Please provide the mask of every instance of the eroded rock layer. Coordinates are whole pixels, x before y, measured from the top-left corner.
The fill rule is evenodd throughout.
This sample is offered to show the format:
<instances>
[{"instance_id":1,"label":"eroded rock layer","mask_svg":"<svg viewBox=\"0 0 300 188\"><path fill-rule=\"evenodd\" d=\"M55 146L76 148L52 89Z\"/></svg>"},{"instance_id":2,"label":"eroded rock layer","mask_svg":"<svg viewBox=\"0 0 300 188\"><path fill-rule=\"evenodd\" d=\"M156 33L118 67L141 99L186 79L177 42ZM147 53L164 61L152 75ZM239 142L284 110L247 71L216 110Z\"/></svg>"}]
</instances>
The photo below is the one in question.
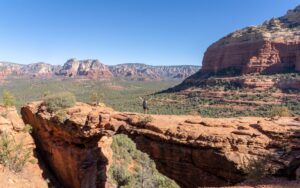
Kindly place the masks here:
<instances>
[{"instance_id":1,"label":"eroded rock layer","mask_svg":"<svg viewBox=\"0 0 300 188\"><path fill-rule=\"evenodd\" d=\"M229 185L243 181L248 172L251 161L263 161L272 173L281 176L292 177L296 176L296 170L300 163L297 157L300 153L298 148L300 129L300 123L298 119L288 118L273 119L249 117L218 119L208 118L202 118L195 116L185 116L155 115L147 116L135 113L121 113L106 107L92 106L82 103L78 103L73 107L66 110L68 119L64 123L60 123L55 115L47 112L41 102L34 102L22 108L21 112L24 121L34 127L33 133L39 148L58 177L66 187L108 187L112 184L108 182L107 173L111 160L112 152L110 148L111 136L120 133L126 134L134 140L140 150L147 153L155 162L159 171L174 180L183 187L214 186L222 186Z\"/></svg>"}]
</instances>

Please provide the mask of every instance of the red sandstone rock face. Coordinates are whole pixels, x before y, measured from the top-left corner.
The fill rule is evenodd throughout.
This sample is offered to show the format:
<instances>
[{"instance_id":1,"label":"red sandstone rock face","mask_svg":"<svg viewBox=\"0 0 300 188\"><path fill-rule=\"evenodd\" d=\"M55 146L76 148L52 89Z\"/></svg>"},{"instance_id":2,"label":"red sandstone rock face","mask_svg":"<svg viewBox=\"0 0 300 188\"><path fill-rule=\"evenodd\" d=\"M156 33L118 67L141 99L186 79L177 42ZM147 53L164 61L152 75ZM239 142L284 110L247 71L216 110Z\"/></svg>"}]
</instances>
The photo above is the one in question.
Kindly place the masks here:
<instances>
[{"instance_id":1,"label":"red sandstone rock face","mask_svg":"<svg viewBox=\"0 0 300 188\"><path fill-rule=\"evenodd\" d=\"M232 33L213 44L208 48L204 55L202 72L209 72L216 73L220 71L223 71L229 68L233 68L242 74L255 73L259 73L263 72L268 73L272 73L297 70L295 71L300 71L300 12L300 6L289 12L284 16L277 19L273 19L259 26L252 26Z\"/></svg>"},{"instance_id":2,"label":"red sandstone rock face","mask_svg":"<svg viewBox=\"0 0 300 188\"><path fill-rule=\"evenodd\" d=\"M86 188L105 187L109 186L107 179L107 172L112 159L112 152L110 148L112 138L104 135L101 130L104 126L100 124L104 120L98 115L108 113L106 108L105 110L100 112L101 109L96 109L84 104L79 108L73 108L69 109L68 114L73 118L65 125L59 123L56 118L49 113L45 112L40 109L40 102L30 104L28 107L22 109L22 116L24 121L31 124L34 128L33 133L36 143L43 157L55 173L56 176L65 187L80 188Z\"/></svg>"},{"instance_id":3,"label":"red sandstone rock face","mask_svg":"<svg viewBox=\"0 0 300 188\"><path fill-rule=\"evenodd\" d=\"M28 162L26 163L22 171L17 173L14 172L7 167L0 164L0 187L11 188L48 188L48 184L45 180L49 177L45 170L40 167L41 162L38 164L35 152L35 145L34 141L28 132L23 131L25 125L22 120L19 116L16 109L13 107L6 107L0 106L0 135L6 133L14 139L16 143L22 142L24 150L30 152L28 157L34 163Z\"/></svg>"},{"instance_id":4,"label":"red sandstone rock face","mask_svg":"<svg viewBox=\"0 0 300 188\"><path fill-rule=\"evenodd\" d=\"M210 118L202 118L194 116L182 116L152 115L153 120L149 123L143 123L144 115L133 113L121 113L105 107L90 106L83 103L77 103L74 107L67 109L68 119L64 124L58 123L56 116L45 111L40 102L34 102L22 108L21 112L24 121L33 125L34 129L34 136L40 150L62 183L67 187L100 187L111 186L110 182L107 182L107 173L111 159L112 152L110 148L111 136L120 133L129 135L136 143L138 148L144 152L148 153L155 162L159 171L174 180L183 187L214 186L222 186L229 185L243 181L247 173L247 167L250 161L265 159L265 166L272 166L273 172L280 176L293 177L300 163L299 158L299 144L300 122L292 118L271 119L250 117L216 119Z\"/></svg>"}]
</instances>

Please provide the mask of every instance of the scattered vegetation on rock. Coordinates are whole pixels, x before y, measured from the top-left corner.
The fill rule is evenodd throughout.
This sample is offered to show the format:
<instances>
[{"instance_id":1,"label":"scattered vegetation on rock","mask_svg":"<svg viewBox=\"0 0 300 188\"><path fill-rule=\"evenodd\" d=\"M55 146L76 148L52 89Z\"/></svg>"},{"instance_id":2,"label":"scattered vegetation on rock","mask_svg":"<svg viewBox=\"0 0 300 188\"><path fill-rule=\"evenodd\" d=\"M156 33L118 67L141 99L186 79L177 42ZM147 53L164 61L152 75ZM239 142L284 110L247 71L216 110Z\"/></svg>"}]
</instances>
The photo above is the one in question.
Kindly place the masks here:
<instances>
[{"instance_id":1,"label":"scattered vegetation on rock","mask_svg":"<svg viewBox=\"0 0 300 188\"><path fill-rule=\"evenodd\" d=\"M13 94L9 91L4 91L3 94L2 99L3 101L3 105L7 107L15 106L16 102L16 100Z\"/></svg>"},{"instance_id":2,"label":"scattered vegetation on rock","mask_svg":"<svg viewBox=\"0 0 300 188\"><path fill-rule=\"evenodd\" d=\"M268 155L257 159L254 159L250 160L248 165L246 168L247 175L247 179L254 180L256 180L264 178L268 176L274 175L274 174L276 171L276 166L269 164L268 161L270 161L271 157L272 156Z\"/></svg>"},{"instance_id":3,"label":"scattered vegetation on rock","mask_svg":"<svg viewBox=\"0 0 300 188\"><path fill-rule=\"evenodd\" d=\"M91 103L97 105L99 103L100 97L98 93L96 92L92 92L90 96L90 99Z\"/></svg>"},{"instance_id":4,"label":"scattered vegetation on rock","mask_svg":"<svg viewBox=\"0 0 300 188\"><path fill-rule=\"evenodd\" d=\"M5 166L14 171L14 172L18 172L22 171L26 163L30 161L31 151L26 149L23 144L23 141L21 140L16 141L11 135L6 132L4 132L0 134L0 163Z\"/></svg>"},{"instance_id":5,"label":"scattered vegetation on rock","mask_svg":"<svg viewBox=\"0 0 300 188\"><path fill-rule=\"evenodd\" d=\"M153 121L153 117L149 115L141 117L139 122L141 123L139 124L143 126L147 125L147 124L152 122Z\"/></svg>"},{"instance_id":6,"label":"scattered vegetation on rock","mask_svg":"<svg viewBox=\"0 0 300 188\"><path fill-rule=\"evenodd\" d=\"M22 130L22 131L26 133L26 132L31 133L32 133L32 126L30 124L26 124Z\"/></svg>"},{"instance_id":7,"label":"scattered vegetation on rock","mask_svg":"<svg viewBox=\"0 0 300 188\"><path fill-rule=\"evenodd\" d=\"M271 111L271 115L272 117L276 116L283 117L289 117L290 115L289 109L287 107L283 106L276 106L272 107Z\"/></svg>"},{"instance_id":8,"label":"scattered vegetation on rock","mask_svg":"<svg viewBox=\"0 0 300 188\"><path fill-rule=\"evenodd\" d=\"M111 168L111 175L117 186L118 187L120 187L125 186L129 184L131 179L130 175L128 175L128 173L123 166L117 166L113 165Z\"/></svg>"},{"instance_id":9,"label":"scattered vegetation on rock","mask_svg":"<svg viewBox=\"0 0 300 188\"><path fill-rule=\"evenodd\" d=\"M76 98L75 95L69 92L60 92L62 93L58 93L50 95L45 98L44 102L47 108L50 112L56 112L60 110L74 106L76 102Z\"/></svg>"},{"instance_id":10,"label":"scattered vegetation on rock","mask_svg":"<svg viewBox=\"0 0 300 188\"><path fill-rule=\"evenodd\" d=\"M55 115L56 115L57 119L60 123L64 123L67 119L67 114L65 110L63 109L61 109L57 111Z\"/></svg>"}]
</instances>

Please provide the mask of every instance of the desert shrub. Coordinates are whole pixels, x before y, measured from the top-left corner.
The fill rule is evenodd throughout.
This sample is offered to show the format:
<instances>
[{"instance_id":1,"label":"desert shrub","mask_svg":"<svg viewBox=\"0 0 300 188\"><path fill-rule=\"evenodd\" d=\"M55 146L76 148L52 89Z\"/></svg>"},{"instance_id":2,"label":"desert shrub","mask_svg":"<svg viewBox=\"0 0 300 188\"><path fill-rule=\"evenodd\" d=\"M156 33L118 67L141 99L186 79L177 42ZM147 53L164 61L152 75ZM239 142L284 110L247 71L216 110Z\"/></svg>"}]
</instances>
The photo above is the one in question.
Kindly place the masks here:
<instances>
[{"instance_id":1,"label":"desert shrub","mask_svg":"<svg viewBox=\"0 0 300 188\"><path fill-rule=\"evenodd\" d=\"M191 111L187 114L194 116L198 116L199 114L199 112L193 110Z\"/></svg>"},{"instance_id":2,"label":"desert shrub","mask_svg":"<svg viewBox=\"0 0 300 188\"><path fill-rule=\"evenodd\" d=\"M99 100L98 93L96 92L92 92L90 96L90 100L92 104L96 104L96 106L99 102Z\"/></svg>"},{"instance_id":3,"label":"desert shrub","mask_svg":"<svg viewBox=\"0 0 300 188\"><path fill-rule=\"evenodd\" d=\"M298 99L296 98L292 99L294 98L284 97L283 100L284 105L288 107L290 112L295 115L298 115L299 117L300 113L300 104Z\"/></svg>"},{"instance_id":4,"label":"desert shrub","mask_svg":"<svg viewBox=\"0 0 300 188\"><path fill-rule=\"evenodd\" d=\"M290 113L288 108L284 106L276 106L272 107L270 115L273 117L275 116L286 117L290 116Z\"/></svg>"},{"instance_id":5,"label":"desert shrub","mask_svg":"<svg viewBox=\"0 0 300 188\"><path fill-rule=\"evenodd\" d=\"M247 166L246 167L247 179L261 179L268 176L275 174L276 170L277 167L269 163L270 162L272 158L270 155L267 155L260 158L251 160L250 160Z\"/></svg>"},{"instance_id":6,"label":"desert shrub","mask_svg":"<svg viewBox=\"0 0 300 188\"><path fill-rule=\"evenodd\" d=\"M267 170L263 160L252 160L254 161L250 161L248 166L247 167L246 171L247 173L247 179L259 179L264 178L267 174Z\"/></svg>"},{"instance_id":7,"label":"desert shrub","mask_svg":"<svg viewBox=\"0 0 300 188\"><path fill-rule=\"evenodd\" d=\"M2 99L3 97L3 105L7 107L14 106L15 106L16 102L16 100L14 96L11 92L8 91L4 91L3 94Z\"/></svg>"},{"instance_id":8,"label":"desert shrub","mask_svg":"<svg viewBox=\"0 0 300 188\"><path fill-rule=\"evenodd\" d=\"M41 96L42 100L43 100L48 96L50 95L50 91L47 91L43 92Z\"/></svg>"},{"instance_id":9,"label":"desert shrub","mask_svg":"<svg viewBox=\"0 0 300 188\"><path fill-rule=\"evenodd\" d=\"M26 163L30 161L30 159L31 151L25 148L22 142L17 143L12 136L5 132L3 132L0 136L0 163L3 165L16 172L18 172L22 171Z\"/></svg>"},{"instance_id":10,"label":"desert shrub","mask_svg":"<svg viewBox=\"0 0 300 188\"><path fill-rule=\"evenodd\" d=\"M115 154L116 153L118 154L113 156L118 160L123 160L125 163L131 159L131 156L136 156L135 151L136 153L136 147L135 145L127 136L123 135L117 135L113 137L113 141L111 147Z\"/></svg>"},{"instance_id":11,"label":"desert shrub","mask_svg":"<svg viewBox=\"0 0 300 188\"><path fill-rule=\"evenodd\" d=\"M90 95L90 102L93 104L98 105L100 101L102 101L104 97L103 95L98 93L99 92L92 92Z\"/></svg>"},{"instance_id":12,"label":"desert shrub","mask_svg":"<svg viewBox=\"0 0 300 188\"><path fill-rule=\"evenodd\" d=\"M145 161L142 162L145 164L137 168L137 174L135 175L136 179L136 185L141 185L140 186L141 187L155 187L155 184L156 180L154 180L154 173L155 165L154 168L150 165L153 165L153 163L148 163Z\"/></svg>"},{"instance_id":13,"label":"desert shrub","mask_svg":"<svg viewBox=\"0 0 300 188\"><path fill-rule=\"evenodd\" d=\"M157 188L173 188L180 187L176 185L174 181L171 180L166 177L161 175L156 175L155 173L153 180L154 178L154 187Z\"/></svg>"},{"instance_id":14,"label":"desert shrub","mask_svg":"<svg viewBox=\"0 0 300 188\"><path fill-rule=\"evenodd\" d=\"M125 186L129 184L130 180L130 176L129 176L124 168L125 167L119 166L112 166L112 170L111 168L112 173L112 177L115 181L117 183L117 187Z\"/></svg>"},{"instance_id":15,"label":"desert shrub","mask_svg":"<svg viewBox=\"0 0 300 188\"><path fill-rule=\"evenodd\" d=\"M153 117L149 115L148 116L142 117L140 119L140 123L143 127L144 126L153 121Z\"/></svg>"},{"instance_id":16,"label":"desert shrub","mask_svg":"<svg viewBox=\"0 0 300 188\"><path fill-rule=\"evenodd\" d=\"M26 124L23 129L22 131L26 133L27 132L28 133L32 133L32 126L30 124Z\"/></svg>"},{"instance_id":17,"label":"desert shrub","mask_svg":"<svg viewBox=\"0 0 300 188\"><path fill-rule=\"evenodd\" d=\"M57 120L61 123L64 123L67 119L67 114L65 110L63 109L61 109L57 111L55 115L56 115Z\"/></svg>"},{"instance_id":18,"label":"desert shrub","mask_svg":"<svg viewBox=\"0 0 300 188\"><path fill-rule=\"evenodd\" d=\"M67 92L60 92L62 93L58 93L51 95L47 96L44 101L44 103L47 107L47 109L51 112L56 112L62 109L68 108L74 106L76 102L76 98L73 93Z\"/></svg>"}]
</instances>

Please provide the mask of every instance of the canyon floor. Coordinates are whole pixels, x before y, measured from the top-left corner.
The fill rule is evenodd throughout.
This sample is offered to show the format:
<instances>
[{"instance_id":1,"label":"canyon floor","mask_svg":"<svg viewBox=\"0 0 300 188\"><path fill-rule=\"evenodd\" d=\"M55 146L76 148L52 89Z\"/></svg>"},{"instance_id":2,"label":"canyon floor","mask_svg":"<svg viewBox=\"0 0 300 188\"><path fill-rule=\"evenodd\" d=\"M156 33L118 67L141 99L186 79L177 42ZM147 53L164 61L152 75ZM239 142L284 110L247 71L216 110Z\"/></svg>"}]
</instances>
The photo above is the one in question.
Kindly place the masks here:
<instances>
[{"instance_id":1,"label":"canyon floor","mask_svg":"<svg viewBox=\"0 0 300 188\"><path fill-rule=\"evenodd\" d=\"M31 101L42 100L45 95L64 91L68 91L74 93L78 101L87 102L91 102L91 96L93 93L97 93L100 101L113 108L120 111L127 111L142 112L140 97L146 97L154 93L174 86L181 82L177 80L143 81L131 81L118 79L112 80L92 80L88 79L62 78L51 79L47 78L43 79L37 78L8 78L0 81L0 92L1 94L6 90L14 94L16 98L16 106L18 110L29 102ZM0 103L2 102L2 97Z\"/></svg>"},{"instance_id":2,"label":"canyon floor","mask_svg":"<svg viewBox=\"0 0 300 188\"><path fill-rule=\"evenodd\" d=\"M150 114L198 115L205 117L227 117L250 116L271 117L278 107L286 107L291 115L300 115L299 94L300 77L298 73L288 73L286 74L264 75L253 75L234 77L211 77L204 82L198 80L194 82L193 79L188 79L181 84L182 81L176 80L144 81L110 80L95 81L86 79L60 79L39 79L35 78L31 79L20 79L12 78L4 80L0 88L1 93L6 90L10 91L15 95L17 109L19 109L27 103L31 101L42 100L44 96L53 93L64 91L68 91L74 93L79 101L90 103L92 93L98 93L99 101L119 111L143 112L139 97L145 97L148 101ZM178 84L175 91L159 92L173 87Z\"/></svg>"}]
</instances>

